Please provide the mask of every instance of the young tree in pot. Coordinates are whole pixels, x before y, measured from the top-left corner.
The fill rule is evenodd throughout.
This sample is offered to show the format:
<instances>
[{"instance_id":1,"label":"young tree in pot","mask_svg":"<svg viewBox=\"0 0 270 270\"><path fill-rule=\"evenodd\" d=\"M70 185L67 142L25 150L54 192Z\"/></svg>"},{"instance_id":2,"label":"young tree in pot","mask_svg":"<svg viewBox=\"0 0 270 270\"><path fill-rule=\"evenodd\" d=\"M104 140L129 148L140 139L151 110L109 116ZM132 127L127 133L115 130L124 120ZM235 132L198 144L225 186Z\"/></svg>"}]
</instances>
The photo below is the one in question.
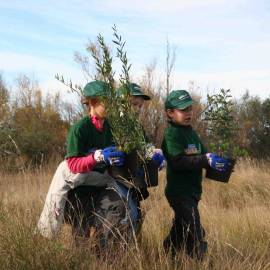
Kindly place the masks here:
<instances>
[{"instance_id":1,"label":"young tree in pot","mask_svg":"<svg viewBox=\"0 0 270 270\"><path fill-rule=\"evenodd\" d=\"M91 54L95 62L96 70L96 79L104 81L108 84L107 96L103 101L106 107L108 121L111 127L113 137L116 145L119 149L127 154L124 167L112 167L111 172L113 176L131 180L138 186L145 186L146 184L139 175L137 178L137 173L139 168L143 164L146 174L149 167L150 160L153 154L153 149L148 147L145 139L145 135L141 124L138 117L132 108L131 103L131 97L129 89L130 82L129 79L129 73L131 64L129 64L126 51L124 50L125 44L117 31L116 26L112 27L114 39L113 42L116 46L117 53L116 55L121 63L120 85L122 90L120 92L114 77L115 77L115 73L112 67L113 58L110 50L101 34L97 35L97 45L87 47L87 49ZM82 88L77 85L73 85L71 81L68 84L63 77L57 74L55 78L69 87L72 92L78 94L82 99ZM154 169L155 181L157 183L157 166ZM158 185L156 183L152 186Z\"/></svg>"},{"instance_id":2,"label":"young tree in pot","mask_svg":"<svg viewBox=\"0 0 270 270\"><path fill-rule=\"evenodd\" d=\"M141 164L146 164L145 156L147 145L143 129L136 114L131 105L131 98L129 88L130 83L129 78L130 65L127 58L127 54L124 49L125 43L117 32L116 26L113 27L114 37L113 43L117 46L117 52L116 56L120 60L122 68L119 81L121 86L121 92L118 88L114 79L115 73L112 68L112 57L109 49L104 40L103 36L99 34L97 39L100 50L100 53L93 47L89 49L95 61L98 75L101 79L109 85L108 93L104 101L107 113L107 118L111 127L112 133L116 144L119 149L127 154L124 168L118 167L112 167L112 174L118 177L127 178L133 181L136 186L145 186L146 184L137 173Z\"/></svg>"},{"instance_id":3,"label":"young tree in pot","mask_svg":"<svg viewBox=\"0 0 270 270\"><path fill-rule=\"evenodd\" d=\"M206 177L214 180L224 182L228 182L231 174L233 170L237 157L246 155L246 151L242 149L238 146L234 144L237 133L237 123L234 116L233 107L232 97L230 94L230 90L221 89L219 94L214 95L210 96L209 94L207 97L207 108L204 114L205 115L203 120L208 122L207 131L208 137L210 142L209 145L210 151L222 157L229 159L229 165L227 171L218 171L211 168L207 169Z\"/></svg>"}]
</instances>

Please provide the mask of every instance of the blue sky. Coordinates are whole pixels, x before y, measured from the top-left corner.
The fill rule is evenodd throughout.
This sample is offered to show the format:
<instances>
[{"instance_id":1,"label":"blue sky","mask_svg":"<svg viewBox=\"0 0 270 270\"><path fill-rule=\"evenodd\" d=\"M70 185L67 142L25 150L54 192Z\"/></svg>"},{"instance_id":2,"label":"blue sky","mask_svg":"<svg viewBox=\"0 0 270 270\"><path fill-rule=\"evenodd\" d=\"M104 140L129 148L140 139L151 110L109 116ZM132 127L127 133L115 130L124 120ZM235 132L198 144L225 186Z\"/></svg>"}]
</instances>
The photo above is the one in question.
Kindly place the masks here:
<instances>
[{"instance_id":1,"label":"blue sky","mask_svg":"<svg viewBox=\"0 0 270 270\"><path fill-rule=\"evenodd\" d=\"M85 46L88 40L94 40L98 33L102 33L108 42L112 39L112 25L116 24L120 33L127 42L128 57L133 65L131 72L134 79L139 78L145 69L145 65L156 59L158 72L157 79L164 78L166 42L167 36L172 45L177 47L177 57L172 80L173 88L187 88L190 81L194 81L203 96L207 91L214 92L221 88L231 88L234 96L238 97L248 89L252 95L258 95L263 98L270 97L270 1L264 0L168 0L128 1L124 0L104 1L100 0L42 1L37 0L13 1L0 0L0 71L9 85L13 86L14 80L18 75L23 73L36 78L45 91L54 91L64 87L53 78L56 73L61 73L77 82L82 84L86 83L79 66L73 61L74 51L85 52Z\"/></svg>"}]
</instances>

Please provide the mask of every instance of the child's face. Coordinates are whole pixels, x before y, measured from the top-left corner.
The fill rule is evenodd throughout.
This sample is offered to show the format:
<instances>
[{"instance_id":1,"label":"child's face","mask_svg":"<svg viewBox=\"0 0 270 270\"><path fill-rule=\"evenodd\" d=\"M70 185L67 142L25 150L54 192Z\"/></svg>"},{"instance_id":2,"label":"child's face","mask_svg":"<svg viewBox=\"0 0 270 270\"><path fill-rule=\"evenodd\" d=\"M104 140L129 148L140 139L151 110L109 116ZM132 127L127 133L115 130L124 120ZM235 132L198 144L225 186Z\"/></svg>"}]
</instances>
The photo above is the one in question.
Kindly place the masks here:
<instances>
[{"instance_id":1,"label":"child's face","mask_svg":"<svg viewBox=\"0 0 270 270\"><path fill-rule=\"evenodd\" d=\"M185 126L189 126L191 124L192 114L192 106L189 106L183 110L177 109L167 109L167 111L166 111L168 116L171 120L173 122L177 124Z\"/></svg>"},{"instance_id":2,"label":"child's face","mask_svg":"<svg viewBox=\"0 0 270 270\"><path fill-rule=\"evenodd\" d=\"M97 98L93 99L90 100L91 115L97 116L98 118L103 119L106 117L106 112L104 103Z\"/></svg>"},{"instance_id":3,"label":"child's face","mask_svg":"<svg viewBox=\"0 0 270 270\"><path fill-rule=\"evenodd\" d=\"M135 97L137 96L132 96L131 99L131 104L134 111L139 114L144 103L144 99L141 97L139 96Z\"/></svg>"}]
</instances>

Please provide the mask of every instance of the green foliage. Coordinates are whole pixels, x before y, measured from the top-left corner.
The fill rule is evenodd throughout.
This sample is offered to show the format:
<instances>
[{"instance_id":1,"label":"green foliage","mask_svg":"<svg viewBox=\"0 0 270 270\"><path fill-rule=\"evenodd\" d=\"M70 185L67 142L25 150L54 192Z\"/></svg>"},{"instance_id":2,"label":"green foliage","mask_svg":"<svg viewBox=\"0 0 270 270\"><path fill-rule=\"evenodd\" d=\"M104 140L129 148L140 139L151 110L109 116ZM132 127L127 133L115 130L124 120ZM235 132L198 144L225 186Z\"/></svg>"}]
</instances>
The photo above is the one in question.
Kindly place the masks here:
<instances>
[{"instance_id":1,"label":"green foliage","mask_svg":"<svg viewBox=\"0 0 270 270\"><path fill-rule=\"evenodd\" d=\"M25 157L35 164L39 164L43 160L49 158L53 153L64 154L64 143L66 134L67 124L62 120L60 115L55 111L43 105L40 112L38 112L38 107L32 106L30 107L23 107L15 109L14 116L13 125L16 130L14 139L17 143L18 147Z\"/></svg>"},{"instance_id":2,"label":"green foliage","mask_svg":"<svg viewBox=\"0 0 270 270\"><path fill-rule=\"evenodd\" d=\"M204 120L208 122L207 133L209 137L209 141L210 151L226 157L237 157L246 155L246 151L233 143L237 134L237 124L236 120L234 116L232 97L230 94L230 89L227 90L221 89L219 94L213 95L212 96L208 95L207 98L207 108L205 112Z\"/></svg>"},{"instance_id":3,"label":"green foliage","mask_svg":"<svg viewBox=\"0 0 270 270\"><path fill-rule=\"evenodd\" d=\"M55 76L55 80L56 79L67 86L68 86L71 91L71 92L76 94L80 97L84 96L83 95L83 91L81 86L76 84L74 85L70 79L68 83L67 80L64 79L63 75L59 75L58 72Z\"/></svg>"},{"instance_id":4,"label":"green foliage","mask_svg":"<svg viewBox=\"0 0 270 270\"><path fill-rule=\"evenodd\" d=\"M120 60L122 67L120 78L120 84L126 91L118 91L114 78L115 74L112 67L113 58L108 47L105 42L104 38L100 33L97 37L98 42L101 52L101 58L94 47L90 48L90 51L95 61L97 72L104 82L108 83L109 89L107 97L103 100L106 106L107 118L111 126L114 139L118 147L125 152L128 153L135 149L139 151L144 151L145 143L144 135L142 127L136 114L131 105L131 98L128 90L130 65L127 58L127 54L125 50L125 42L122 41L122 37L117 33L116 25L113 28L113 34L114 38L113 42L116 46L117 52L116 57Z\"/></svg>"},{"instance_id":5,"label":"green foliage","mask_svg":"<svg viewBox=\"0 0 270 270\"><path fill-rule=\"evenodd\" d=\"M240 135L246 146L249 150L250 154L258 158L266 158L270 156L270 98L266 99L262 101L257 97L250 97L248 92L242 99L239 103L238 109L239 125L242 131Z\"/></svg>"},{"instance_id":6,"label":"green foliage","mask_svg":"<svg viewBox=\"0 0 270 270\"><path fill-rule=\"evenodd\" d=\"M15 132L14 128L11 123L12 121L12 116L11 112L9 95L8 90L3 79L1 75L0 76L0 158L2 159L6 157L8 155L13 155L13 157L18 155L16 147L12 138L14 137Z\"/></svg>"},{"instance_id":7,"label":"green foliage","mask_svg":"<svg viewBox=\"0 0 270 270\"><path fill-rule=\"evenodd\" d=\"M107 118L111 127L113 136L116 144L122 151L129 153L135 149L144 153L146 144L143 129L136 114L131 105L131 97L128 90L129 80L129 74L131 66L129 63L125 49L125 43L122 38L118 33L116 26L112 26L114 39L112 41L116 46L117 51L116 56L121 62L121 71L119 81L125 91L118 91L117 85L115 78L115 73L113 70L113 57L109 48L105 41L104 37L99 33L97 37L97 45L92 45L87 48L94 60L96 69L96 74L95 79L105 81L109 86L107 96L102 100L106 106ZM70 88L72 92L77 94L82 99L83 97L82 88L77 85L73 85L72 81L67 82L62 75L56 74L55 78Z\"/></svg>"},{"instance_id":8,"label":"green foliage","mask_svg":"<svg viewBox=\"0 0 270 270\"><path fill-rule=\"evenodd\" d=\"M0 122L2 122L5 116L8 114L9 110L9 95L8 90L2 77L0 73Z\"/></svg>"},{"instance_id":9,"label":"green foliage","mask_svg":"<svg viewBox=\"0 0 270 270\"><path fill-rule=\"evenodd\" d=\"M23 76L18 79L18 87L16 93L16 100L12 102L8 99L5 114L1 114L0 129L0 168L6 170L22 169L26 167L39 165L53 157L63 155L64 151L64 145L68 123L62 119L61 110L60 111L61 104L59 95L52 96L48 95L44 99L38 85L34 85L28 77Z\"/></svg>"}]
</instances>

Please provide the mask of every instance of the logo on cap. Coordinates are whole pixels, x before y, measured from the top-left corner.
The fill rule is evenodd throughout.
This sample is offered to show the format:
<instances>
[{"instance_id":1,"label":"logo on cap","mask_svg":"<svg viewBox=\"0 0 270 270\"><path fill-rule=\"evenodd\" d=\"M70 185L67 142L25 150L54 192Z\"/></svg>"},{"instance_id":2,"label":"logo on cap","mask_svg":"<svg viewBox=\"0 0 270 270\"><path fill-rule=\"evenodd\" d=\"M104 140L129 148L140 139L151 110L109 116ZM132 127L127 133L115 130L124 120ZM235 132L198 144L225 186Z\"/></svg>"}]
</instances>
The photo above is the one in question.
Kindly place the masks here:
<instances>
[{"instance_id":1,"label":"logo on cap","mask_svg":"<svg viewBox=\"0 0 270 270\"><path fill-rule=\"evenodd\" d=\"M189 97L186 93L185 95L181 96L179 96L178 100L179 98L179 100L183 100Z\"/></svg>"}]
</instances>

